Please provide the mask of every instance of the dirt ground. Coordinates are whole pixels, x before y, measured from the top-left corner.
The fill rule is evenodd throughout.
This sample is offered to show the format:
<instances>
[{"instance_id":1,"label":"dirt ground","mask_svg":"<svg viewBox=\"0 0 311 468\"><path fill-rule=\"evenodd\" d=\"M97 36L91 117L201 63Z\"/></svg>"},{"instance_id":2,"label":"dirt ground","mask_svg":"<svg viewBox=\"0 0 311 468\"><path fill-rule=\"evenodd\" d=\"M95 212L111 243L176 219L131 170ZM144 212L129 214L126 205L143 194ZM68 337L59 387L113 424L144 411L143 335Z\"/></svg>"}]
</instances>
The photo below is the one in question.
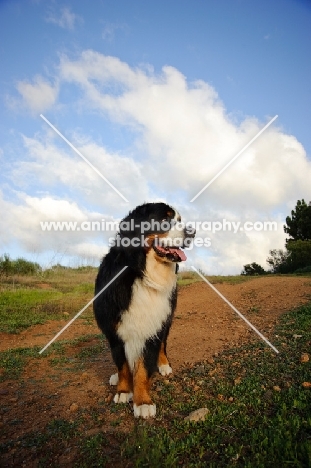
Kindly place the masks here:
<instances>
[{"instance_id":1,"label":"dirt ground","mask_svg":"<svg viewBox=\"0 0 311 468\"><path fill-rule=\"evenodd\" d=\"M84 409L84 417L99 405L103 408L102 425L106 425L105 406L109 405L113 396L112 390L108 383L110 375L115 372L109 350L105 349L102 356L90 359L79 368L79 363L74 357L79 350L88 349L97 345L99 340L95 337L85 342L81 341L75 345L69 344L65 352L66 364L55 366L51 365L52 354L46 358L30 358L19 379L10 379L0 384L0 406L6 410L0 411L0 441L5 442L44 428L49 421L59 418L74 420L80 409ZM174 374L184 365L191 365L195 362L202 361L212 362L215 355L226 348L235 346L247 341L260 339L208 285L201 281L184 287L179 291L178 304L168 343L168 355ZM258 278L238 284L216 284L215 287L264 335L273 343L275 338L273 334L273 327L282 313L309 301L311 296L311 279L300 277L269 277ZM0 350L25 347L43 346L66 324L66 320L49 322L44 325L32 327L17 335L0 334ZM77 320L64 332L60 339L67 340L100 332L95 323L87 325L81 320ZM18 447L13 446L2 466L16 466L9 463ZM157 383L152 386L155 393Z\"/></svg>"}]
</instances>

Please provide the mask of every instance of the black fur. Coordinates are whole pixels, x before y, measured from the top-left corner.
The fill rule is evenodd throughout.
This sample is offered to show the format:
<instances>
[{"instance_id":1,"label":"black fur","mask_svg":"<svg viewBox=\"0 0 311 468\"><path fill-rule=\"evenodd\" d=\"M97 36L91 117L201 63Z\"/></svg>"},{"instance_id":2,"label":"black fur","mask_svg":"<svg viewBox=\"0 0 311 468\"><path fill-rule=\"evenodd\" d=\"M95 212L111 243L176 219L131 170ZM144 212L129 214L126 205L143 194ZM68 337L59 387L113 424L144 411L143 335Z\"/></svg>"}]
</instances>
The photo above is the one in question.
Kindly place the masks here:
<instances>
[{"instance_id":1,"label":"black fur","mask_svg":"<svg viewBox=\"0 0 311 468\"><path fill-rule=\"evenodd\" d=\"M143 277L146 266L146 249L140 246L136 247L131 246L125 247L117 246L112 247L101 263L95 285L95 295L99 293L111 279L121 271L124 266L128 267L94 302L94 312L97 323L109 342L113 359L119 371L126 361L124 344L117 334L116 329L122 317L122 313L128 309L131 301L133 284L136 279ZM129 239L145 237L155 233L160 234L165 230L152 230L142 233L141 222L155 220L160 222L165 219L169 221L175 216L175 210L165 203L148 203L135 208L120 224L118 236L122 239L127 236ZM155 336L146 341L143 357L149 377L157 368L157 359L162 341L166 352L166 343L172 321L177 299L176 289L174 289L169 298L171 309L171 313L161 330L156 330ZM130 224L132 219L133 230L122 229L124 222Z\"/></svg>"}]
</instances>

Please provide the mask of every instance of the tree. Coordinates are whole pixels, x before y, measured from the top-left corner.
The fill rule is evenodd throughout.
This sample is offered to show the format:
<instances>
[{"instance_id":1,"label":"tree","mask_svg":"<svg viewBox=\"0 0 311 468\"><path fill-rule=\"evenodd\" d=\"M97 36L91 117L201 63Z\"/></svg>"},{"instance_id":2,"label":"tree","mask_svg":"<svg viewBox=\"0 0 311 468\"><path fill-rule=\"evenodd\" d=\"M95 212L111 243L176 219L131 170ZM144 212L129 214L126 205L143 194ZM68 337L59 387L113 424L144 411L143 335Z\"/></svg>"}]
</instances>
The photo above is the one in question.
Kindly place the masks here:
<instances>
[{"instance_id":1,"label":"tree","mask_svg":"<svg viewBox=\"0 0 311 468\"><path fill-rule=\"evenodd\" d=\"M311 266L311 240L299 240L295 241L291 241L287 243L287 250L289 253L288 257L287 262L290 267L290 270L294 272L298 269L305 268Z\"/></svg>"},{"instance_id":2,"label":"tree","mask_svg":"<svg viewBox=\"0 0 311 468\"><path fill-rule=\"evenodd\" d=\"M266 271L260 265L255 262L252 262L254 263L244 265L244 269L241 274L242 275L253 276L257 275L261 275L266 274Z\"/></svg>"},{"instance_id":3,"label":"tree","mask_svg":"<svg viewBox=\"0 0 311 468\"><path fill-rule=\"evenodd\" d=\"M299 240L303 241L307 241L311 240L311 201L308 205L303 198L302 200L298 200L295 209L291 211L291 216L286 216L286 225L284 225L284 232L290 236L286 241L286 245L290 242Z\"/></svg>"},{"instance_id":4,"label":"tree","mask_svg":"<svg viewBox=\"0 0 311 468\"><path fill-rule=\"evenodd\" d=\"M290 269L289 264L288 266L287 261L289 256L289 252L281 249L274 249L269 251L270 257L267 258L267 262L271 269L272 274L273 273L288 273Z\"/></svg>"}]
</instances>

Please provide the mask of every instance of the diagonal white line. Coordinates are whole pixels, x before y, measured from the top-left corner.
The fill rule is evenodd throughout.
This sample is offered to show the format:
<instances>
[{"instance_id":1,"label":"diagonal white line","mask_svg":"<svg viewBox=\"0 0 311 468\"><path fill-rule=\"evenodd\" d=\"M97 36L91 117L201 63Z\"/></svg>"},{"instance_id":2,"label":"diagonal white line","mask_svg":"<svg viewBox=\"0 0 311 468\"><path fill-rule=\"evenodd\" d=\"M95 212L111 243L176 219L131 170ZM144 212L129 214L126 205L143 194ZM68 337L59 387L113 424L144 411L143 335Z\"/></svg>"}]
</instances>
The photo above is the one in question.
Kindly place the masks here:
<instances>
[{"instance_id":1,"label":"diagonal white line","mask_svg":"<svg viewBox=\"0 0 311 468\"><path fill-rule=\"evenodd\" d=\"M52 123L42 114L40 114L40 116L57 134L75 151L92 169L110 186L124 201L128 202L128 201L122 194L105 176L84 156L81 153Z\"/></svg>"},{"instance_id":2,"label":"diagonal white line","mask_svg":"<svg viewBox=\"0 0 311 468\"><path fill-rule=\"evenodd\" d=\"M118 274L114 276L114 277L110 282L106 284L104 288L98 293L71 319L54 337L45 347L40 350L39 354L42 354L59 336L77 319L94 301L100 294L112 284L115 280L127 267L126 265Z\"/></svg>"},{"instance_id":3,"label":"diagonal white line","mask_svg":"<svg viewBox=\"0 0 311 468\"><path fill-rule=\"evenodd\" d=\"M197 199L218 177L240 156L264 131L278 118L278 115L275 115L257 134L257 135L250 140L247 145L244 146L227 164L211 179L209 183L204 186L190 201L191 203Z\"/></svg>"},{"instance_id":4,"label":"diagonal white line","mask_svg":"<svg viewBox=\"0 0 311 468\"><path fill-rule=\"evenodd\" d=\"M260 338L266 342L275 352L275 353L279 354L279 352L270 342L265 336L261 334L257 328L248 321L244 315L239 312L219 291L193 266L190 267L210 286L227 304L237 313L239 317L243 319L249 326L251 328L258 334Z\"/></svg>"}]
</instances>

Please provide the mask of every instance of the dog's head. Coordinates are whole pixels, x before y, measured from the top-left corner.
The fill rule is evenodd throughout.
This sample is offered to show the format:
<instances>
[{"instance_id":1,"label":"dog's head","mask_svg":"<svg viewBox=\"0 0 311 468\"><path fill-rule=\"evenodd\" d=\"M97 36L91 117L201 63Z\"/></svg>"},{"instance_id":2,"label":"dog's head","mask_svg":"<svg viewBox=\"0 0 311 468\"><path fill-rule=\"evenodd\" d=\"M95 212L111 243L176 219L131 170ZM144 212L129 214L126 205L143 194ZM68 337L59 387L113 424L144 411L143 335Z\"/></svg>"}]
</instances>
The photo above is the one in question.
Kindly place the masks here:
<instances>
[{"instance_id":1,"label":"dog's head","mask_svg":"<svg viewBox=\"0 0 311 468\"><path fill-rule=\"evenodd\" d=\"M129 215L121 221L118 237L122 247L142 248L148 253L152 248L158 260L164 262L180 262L186 260L186 256L182 249L189 246L195 235L195 228L185 227L182 223L181 217L177 210L164 203L147 203L139 206L129 213Z\"/></svg>"}]
</instances>

